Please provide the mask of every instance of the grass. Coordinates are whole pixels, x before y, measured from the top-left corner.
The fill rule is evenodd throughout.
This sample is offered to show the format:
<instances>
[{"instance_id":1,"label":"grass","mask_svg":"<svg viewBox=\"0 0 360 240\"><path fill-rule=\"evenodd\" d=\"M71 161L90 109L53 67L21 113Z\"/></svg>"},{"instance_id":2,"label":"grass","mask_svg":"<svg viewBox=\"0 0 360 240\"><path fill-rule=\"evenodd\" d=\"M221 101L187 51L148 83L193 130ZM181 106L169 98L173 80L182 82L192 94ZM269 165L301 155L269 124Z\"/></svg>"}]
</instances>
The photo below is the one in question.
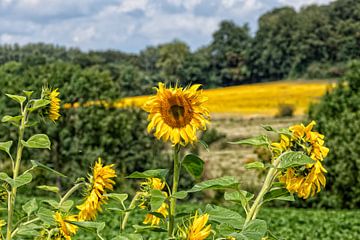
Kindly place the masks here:
<instances>
[{"instance_id":1,"label":"grass","mask_svg":"<svg viewBox=\"0 0 360 240\"><path fill-rule=\"evenodd\" d=\"M314 239L329 240L334 239L345 240L360 239L360 225L359 210L326 210L306 209L284 208L279 209L275 208L265 208L260 213L259 218L267 221L269 230L280 239L289 240L310 240ZM119 234L119 218L108 212L106 212L97 220L105 221L107 224L103 232L105 239L111 239ZM132 224L140 224L144 216L142 212L137 211L131 219L129 224L130 232ZM86 240L95 239L95 235L81 231L72 239ZM153 234L143 235L144 239L151 240L155 240L166 239L166 235L161 239L157 233L151 233ZM188 208L195 209L199 205L182 204L179 208Z\"/></svg>"},{"instance_id":2,"label":"grass","mask_svg":"<svg viewBox=\"0 0 360 240\"><path fill-rule=\"evenodd\" d=\"M315 102L320 98L331 85L328 81L276 81L278 82L262 83L245 85L206 90L204 90L204 94L209 97L208 106L211 113L233 113L245 115L257 115L274 116L278 111L280 105L285 104L295 106L295 115L301 115L305 113L310 103ZM116 103L116 106L121 107L131 105L141 106L148 98L148 96L137 96L123 99Z\"/></svg>"}]
</instances>

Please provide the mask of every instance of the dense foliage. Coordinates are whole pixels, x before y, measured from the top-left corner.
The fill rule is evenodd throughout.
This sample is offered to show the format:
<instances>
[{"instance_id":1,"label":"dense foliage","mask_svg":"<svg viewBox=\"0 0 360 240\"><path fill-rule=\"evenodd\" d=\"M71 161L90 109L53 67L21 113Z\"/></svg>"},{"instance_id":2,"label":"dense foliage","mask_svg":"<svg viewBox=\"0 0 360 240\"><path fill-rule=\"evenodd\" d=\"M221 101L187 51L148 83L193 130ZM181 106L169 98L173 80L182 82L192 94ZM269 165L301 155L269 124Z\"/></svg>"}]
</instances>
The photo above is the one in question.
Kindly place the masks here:
<instances>
[{"instance_id":1,"label":"dense foliage","mask_svg":"<svg viewBox=\"0 0 360 240\"><path fill-rule=\"evenodd\" d=\"M325 95L317 106L313 107L310 113L310 118L315 119L318 123L317 129L326 135L327 146L332 149L325 161L328 170L326 191L322 192L316 202L320 206L343 208L356 208L360 207L360 153L359 149L360 139L360 61L355 61L350 64L349 70L344 79L335 89Z\"/></svg>"},{"instance_id":2,"label":"dense foliage","mask_svg":"<svg viewBox=\"0 0 360 240\"><path fill-rule=\"evenodd\" d=\"M359 58L360 54L360 2L356 0L339 0L326 5L319 6L315 5L307 6L297 11L290 7L282 7L268 12L260 17L258 29L254 36L247 25L239 26L231 21L224 21L220 23L218 30L213 33L213 38L209 44L191 53L186 43L178 40L156 46L147 47L138 54L130 54L114 50L82 52L78 49L68 49L56 46L43 44L31 44L23 46L15 45L4 45L0 47L0 65L12 61L21 62L26 67L62 62L72 63L82 69L86 69L94 67L108 71L109 76L114 80L124 95L140 95L149 92L154 83L160 81L179 82L183 85L191 83L202 83L207 88L278 79L303 77L314 78L325 78L342 76L346 61Z\"/></svg>"}]
</instances>

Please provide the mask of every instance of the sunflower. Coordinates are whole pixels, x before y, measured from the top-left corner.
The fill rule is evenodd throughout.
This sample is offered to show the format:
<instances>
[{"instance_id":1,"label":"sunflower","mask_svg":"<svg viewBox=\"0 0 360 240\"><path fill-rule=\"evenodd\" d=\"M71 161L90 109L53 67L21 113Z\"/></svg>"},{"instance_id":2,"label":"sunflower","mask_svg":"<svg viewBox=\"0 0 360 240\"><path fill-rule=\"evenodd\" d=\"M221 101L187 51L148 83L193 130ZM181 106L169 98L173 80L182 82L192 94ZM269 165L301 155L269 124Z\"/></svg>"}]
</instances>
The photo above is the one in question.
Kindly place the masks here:
<instances>
[{"instance_id":1,"label":"sunflower","mask_svg":"<svg viewBox=\"0 0 360 240\"><path fill-rule=\"evenodd\" d=\"M157 94L153 96L144 104L143 109L149 113L148 118L150 122L147 128L148 132L155 129L154 136L159 139L166 141L170 140L174 145L177 144L186 145L190 142L192 144L197 141L196 131L199 129L204 131L209 121L209 111L204 105L208 98L202 95L202 90L198 90L201 85L197 84L189 87L183 88L177 86L166 88L163 83L159 83L157 90Z\"/></svg>"},{"instance_id":2,"label":"sunflower","mask_svg":"<svg viewBox=\"0 0 360 240\"><path fill-rule=\"evenodd\" d=\"M145 218L143 222L145 224L151 224L151 226L155 226L159 225L161 218L158 217L152 214L148 213L145 217ZM161 207L154 212L160 213L165 219L168 215L168 210L169 206L166 202L162 203Z\"/></svg>"},{"instance_id":3,"label":"sunflower","mask_svg":"<svg viewBox=\"0 0 360 240\"><path fill-rule=\"evenodd\" d=\"M78 219L77 215L75 215L64 217L58 212L56 212L54 216L55 219L58 224L60 234L59 238L60 240L62 236L64 238L67 240L71 240L71 236L75 235L77 231L78 227L66 221L78 221Z\"/></svg>"},{"instance_id":4,"label":"sunflower","mask_svg":"<svg viewBox=\"0 0 360 240\"><path fill-rule=\"evenodd\" d=\"M292 193L296 192L299 197L306 199L318 192L326 185L326 179L324 174L328 171L323 167L322 162L329 152L328 148L324 146L324 135L311 130L316 123L313 121L306 126L302 124L291 126L289 129L291 136L280 135L281 139L279 143L273 143L272 146L276 157L280 155L281 153L289 150L292 151L301 151L303 152L315 161L315 163L305 165L305 166L289 168L279 174L279 178L280 182L283 182L288 190Z\"/></svg>"},{"instance_id":5,"label":"sunflower","mask_svg":"<svg viewBox=\"0 0 360 240\"><path fill-rule=\"evenodd\" d=\"M46 87L43 87L42 94L42 99L44 99L50 101L49 105L43 110L44 115L48 116L49 119L55 122L61 116L59 112L60 110L60 105L61 99L60 101L58 89L56 89L52 90Z\"/></svg>"},{"instance_id":6,"label":"sunflower","mask_svg":"<svg viewBox=\"0 0 360 240\"><path fill-rule=\"evenodd\" d=\"M198 212L196 212L188 226L185 226L185 230L179 228L180 232L180 239L193 240L203 240L207 238L210 235L211 231L211 224L207 225L206 225L208 221L209 217L209 214L198 215Z\"/></svg>"},{"instance_id":7,"label":"sunflower","mask_svg":"<svg viewBox=\"0 0 360 240\"><path fill-rule=\"evenodd\" d=\"M106 190L113 190L113 186L115 183L111 178L116 177L116 173L114 169L114 164L103 166L101 159L100 157L93 168L93 175L89 177L89 187L86 199L85 199L84 203L76 207L80 210L79 215L79 220L94 220L96 216L97 212L102 210L101 207L102 204L106 203L107 197L103 195L107 194Z\"/></svg>"}]
</instances>

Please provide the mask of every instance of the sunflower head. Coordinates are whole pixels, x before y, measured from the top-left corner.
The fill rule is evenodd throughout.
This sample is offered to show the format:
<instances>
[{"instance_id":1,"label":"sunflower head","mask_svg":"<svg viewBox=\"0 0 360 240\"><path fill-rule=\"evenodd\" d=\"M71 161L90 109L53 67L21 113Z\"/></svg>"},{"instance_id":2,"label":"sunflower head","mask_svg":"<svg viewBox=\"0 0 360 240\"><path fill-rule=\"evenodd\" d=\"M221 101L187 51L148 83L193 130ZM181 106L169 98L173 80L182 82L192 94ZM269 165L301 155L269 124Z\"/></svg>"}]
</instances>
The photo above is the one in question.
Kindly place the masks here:
<instances>
[{"instance_id":1,"label":"sunflower head","mask_svg":"<svg viewBox=\"0 0 360 240\"><path fill-rule=\"evenodd\" d=\"M159 178L147 178L146 180L140 183L140 189L141 189L139 193L139 203L140 201L139 207L142 209L146 209L150 210L151 192L151 190L158 190L162 191L165 186L165 182ZM162 193L167 196L167 193L163 191Z\"/></svg>"},{"instance_id":2,"label":"sunflower head","mask_svg":"<svg viewBox=\"0 0 360 240\"><path fill-rule=\"evenodd\" d=\"M107 198L105 195L107 192L107 190L113 190L113 185L116 183L111 179L116 177L116 173L113 164L104 166L103 165L100 157L93 168L93 174L89 176L89 181L86 196L84 203L76 207L80 210L79 215L79 220L94 220L98 211L101 211L101 205L106 203Z\"/></svg>"},{"instance_id":3,"label":"sunflower head","mask_svg":"<svg viewBox=\"0 0 360 240\"><path fill-rule=\"evenodd\" d=\"M149 123L148 128L148 132L154 129L154 136L159 139L166 141L170 140L174 144L180 144L185 146L189 143L193 144L197 139L196 133L198 129L205 130L206 126L209 122L209 111L204 105L208 98L202 95L202 90L198 90L201 85L197 84L189 87L183 88L177 86L166 88L163 83L160 83L156 89L157 93L153 96L144 104L143 109L149 113L148 117Z\"/></svg>"},{"instance_id":4,"label":"sunflower head","mask_svg":"<svg viewBox=\"0 0 360 240\"><path fill-rule=\"evenodd\" d=\"M158 226L160 223L161 218L158 217L152 214L148 213L145 217L144 221L142 222L145 224L150 224L152 226ZM161 207L154 212L160 213L165 219L168 215L168 210L169 206L168 204L164 202L164 203L160 206Z\"/></svg>"},{"instance_id":5,"label":"sunflower head","mask_svg":"<svg viewBox=\"0 0 360 240\"><path fill-rule=\"evenodd\" d=\"M324 135L314 131L312 131L313 127L316 123L313 121L306 126L302 124L292 126L289 128L290 136L282 135L281 136L280 142L272 144L273 150L275 157L286 151L300 151L307 155L315 161L315 163L302 166L289 168L283 171L279 176L279 180L284 183L286 187L290 192L295 193L300 197L306 199L318 192L326 185L326 179L324 175L327 171L322 165L322 162L329 152L328 148L324 146Z\"/></svg>"},{"instance_id":6,"label":"sunflower head","mask_svg":"<svg viewBox=\"0 0 360 240\"><path fill-rule=\"evenodd\" d=\"M47 117L54 122L59 119L60 115L60 103L61 101L59 97L60 93L59 93L57 88L53 90L47 87L43 87L42 92L42 99L48 100L50 103L42 110L42 114Z\"/></svg>"},{"instance_id":7,"label":"sunflower head","mask_svg":"<svg viewBox=\"0 0 360 240\"><path fill-rule=\"evenodd\" d=\"M55 219L58 225L58 227L60 235L58 238L59 239L65 238L67 240L71 240L71 236L75 235L78 229L78 227L68 222L69 221L78 221L78 217L75 215L63 217L61 213L57 212L56 212L54 216Z\"/></svg>"},{"instance_id":8,"label":"sunflower head","mask_svg":"<svg viewBox=\"0 0 360 240\"><path fill-rule=\"evenodd\" d=\"M183 228L179 227L178 232L179 238L185 240L203 240L207 238L210 234L211 232L211 224L207 224L209 218L209 214L205 214L199 215L197 211L194 216L191 217L189 222L188 223L184 223L184 227Z\"/></svg>"}]
</instances>

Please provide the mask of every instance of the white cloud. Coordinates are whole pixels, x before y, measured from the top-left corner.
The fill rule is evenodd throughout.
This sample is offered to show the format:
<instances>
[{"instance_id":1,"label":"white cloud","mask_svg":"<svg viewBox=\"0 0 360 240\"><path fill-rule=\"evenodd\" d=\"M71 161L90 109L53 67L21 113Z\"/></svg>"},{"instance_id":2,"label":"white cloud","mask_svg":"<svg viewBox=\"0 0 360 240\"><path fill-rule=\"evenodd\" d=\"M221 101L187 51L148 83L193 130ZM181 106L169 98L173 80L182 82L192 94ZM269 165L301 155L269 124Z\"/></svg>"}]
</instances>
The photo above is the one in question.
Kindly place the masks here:
<instances>
[{"instance_id":1,"label":"white cloud","mask_svg":"<svg viewBox=\"0 0 360 240\"><path fill-rule=\"evenodd\" d=\"M296 8L295 9L299 10L302 6L314 4L318 4L319 5L323 4L327 4L335 0L279 0L277 1L281 4L292 6Z\"/></svg>"},{"instance_id":2,"label":"white cloud","mask_svg":"<svg viewBox=\"0 0 360 240\"><path fill-rule=\"evenodd\" d=\"M250 26L255 29L257 19L260 15L274 7L290 5L298 9L305 4L317 3L322 4L330 2L330 0L75 0L0 0L0 43L16 43L25 44L29 42L45 42L81 48L85 50L90 49L101 49L114 48L126 51L138 51L150 44L158 44L170 41L177 38L186 42L194 49L211 41L211 35L217 28L220 21L225 19L232 20L239 24L250 22Z\"/></svg>"}]
</instances>

